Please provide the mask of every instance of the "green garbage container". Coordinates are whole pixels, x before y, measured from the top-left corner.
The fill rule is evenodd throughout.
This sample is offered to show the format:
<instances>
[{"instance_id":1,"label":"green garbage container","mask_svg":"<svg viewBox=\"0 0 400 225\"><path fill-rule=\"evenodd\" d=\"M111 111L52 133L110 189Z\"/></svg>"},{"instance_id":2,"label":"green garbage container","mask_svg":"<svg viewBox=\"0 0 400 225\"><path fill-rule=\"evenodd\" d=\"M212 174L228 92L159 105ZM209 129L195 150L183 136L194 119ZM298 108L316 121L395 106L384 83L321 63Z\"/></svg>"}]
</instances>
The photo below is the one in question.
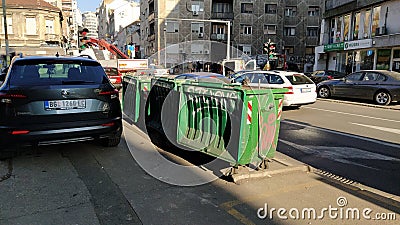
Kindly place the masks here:
<instances>
[{"instance_id":1,"label":"green garbage container","mask_svg":"<svg viewBox=\"0 0 400 225\"><path fill-rule=\"evenodd\" d=\"M272 158L275 152L278 138L279 122L277 114L281 108L274 103L280 101L284 96L277 93L283 93L285 89L272 91L269 89L253 89L239 86L222 84L188 82L182 84L180 92L181 95L179 104L178 123L177 143L188 148L203 152L229 162L233 165L243 165L262 162L266 158Z\"/></svg>"},{"instance_id":2,"label":"green garbage container","mask_svg":"<svg viewBox=\"0 0 400 225\"><path fill-rule=\"evenodd\" d=\"M134 76L126 75L123 79L122 87L123 87L122 93L123 111L124 115L130 120L136 124L139 120L144 120L146 111L145 110L145 106L150 89L151 81L151 77L145 76Z\"/></svg>"}]
</instances>

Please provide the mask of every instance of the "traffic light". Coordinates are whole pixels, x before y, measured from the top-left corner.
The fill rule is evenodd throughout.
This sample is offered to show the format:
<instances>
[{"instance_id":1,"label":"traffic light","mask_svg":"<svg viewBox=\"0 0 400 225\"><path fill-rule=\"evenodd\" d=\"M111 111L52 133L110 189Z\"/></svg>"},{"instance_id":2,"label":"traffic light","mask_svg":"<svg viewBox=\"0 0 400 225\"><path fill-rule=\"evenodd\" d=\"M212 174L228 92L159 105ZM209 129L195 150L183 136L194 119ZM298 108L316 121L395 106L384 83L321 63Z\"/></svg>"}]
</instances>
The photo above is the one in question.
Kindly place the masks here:
<instances>
[{"instance_id":1,"label":"traffic light","mask_svg":"<svg viewBox=\"0 0 400 225\"><path fill-rule=\"evenodd\" d=\"M268 55L269 59L274 59L276 55L275 51L276 49L276 43L270 42L269 44Z\"/></svg>"},{"instance_id":2,"label":"traffic light","mask_svg":"<svg viewBox=\"0 0 400 225\"><path fill-rule=\"evenodd\" d=\"M79 48L81 50L83 50L88 47L87 42L87 40L89 40L88 36L87 38L87 33L90 31L86 28L82 28L84 29L78 31Z\"/></svg>"}]
</instances>

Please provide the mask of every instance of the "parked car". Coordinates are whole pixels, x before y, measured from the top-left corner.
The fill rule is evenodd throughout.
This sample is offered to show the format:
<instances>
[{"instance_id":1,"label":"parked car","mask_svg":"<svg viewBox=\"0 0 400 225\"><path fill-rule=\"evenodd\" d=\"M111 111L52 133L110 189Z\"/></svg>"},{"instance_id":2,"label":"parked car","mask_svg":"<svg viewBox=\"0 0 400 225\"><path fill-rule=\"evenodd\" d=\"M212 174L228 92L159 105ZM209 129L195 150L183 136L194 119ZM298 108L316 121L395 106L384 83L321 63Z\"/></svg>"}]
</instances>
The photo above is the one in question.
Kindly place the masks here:
<instances>
[{"instance_id":1,"label":"parked car","mask_svg":"<svg viewBox=\"0 0 400 225\"><path fill-rule=\"evenodd\" d=\"M337 97L343 97L372 100L377 104L382 105L387 105L394 101L400 101L400 73L392 71L378 70L366 70L352 73L343 78L324 81L317 85L318 96L322 98Z\"/></svg>"},{"instance_id":2,"label":"parked car","mask_svg":"<svg viewBox=\"0 0 400 225\"><path fill-rule=\"evenodd\" d=\"M316 71L315 71L309 76L311 80L312 80L316 83L318 83L325 80L337 79L345 77L347 75L344 73L332 70L318 70Z\"/></svg>"},{"instance_id":3,"label":"parked car","mask_svg":"<svg viewBox=\"0 0 400 225\"><path fill-rule=\"evenodd\" d=\"M102 67L97 61L81 57L72 57L30 56L32 57L16 58L12 63L2 85L0 87L0 145L29 144L37 145L44 144L53 144L96 139L105 146L115 146L119 144L122 132L122 115L118 92L111 84Z\"/></svg>"},{"instance_id":4,"label":"parked car","mask_svg":"<svg viewBox=\"0 0 400 225\"><path fill-rule=\"evenodd\" d=\"M178 75L173 79L177 79L176 80L182 79L187 80L187 79L194 80L201 80L207 82L213 82L230 84L231 82L229 79L221 74L216 73L204 72L194 72L192 73L186 73Z\"/></svg>"},{"instance_id":5,"label":"parked car","mask_svg":"<svg viewBox=\"0 0 400 225\"><path fill-rule=\"evenodd\" d=\"M110 80L113 85L119 90L122 88L122 75L118 68L114 67L103 67L106 74Z\"/></svg>"},{"instance_id":6,"label":"parked car","mask_svg":"<svg viewBox=\"0 0 400 225\"><path fill-rule=\"evenodd\" d=\"M283 106L299 106L307 104L311 104L315 102L317 97L316 92L316 87L315 83L302 73L293 72L285 71L254 71L250 72L247 72L237 77L233 82L239 83L248 82L249 86L265 88L286 88L290 90L284 94Z\"/></svg>"}]
</instances>

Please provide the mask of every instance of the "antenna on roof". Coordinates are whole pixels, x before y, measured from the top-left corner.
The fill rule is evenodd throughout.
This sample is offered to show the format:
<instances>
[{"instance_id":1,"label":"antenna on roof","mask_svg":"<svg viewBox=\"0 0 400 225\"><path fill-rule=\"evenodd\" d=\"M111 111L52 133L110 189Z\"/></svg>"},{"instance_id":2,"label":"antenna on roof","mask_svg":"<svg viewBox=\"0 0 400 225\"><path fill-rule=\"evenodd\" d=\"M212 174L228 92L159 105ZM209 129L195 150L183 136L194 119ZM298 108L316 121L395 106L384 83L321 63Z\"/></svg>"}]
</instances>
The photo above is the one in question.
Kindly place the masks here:
<instances>
[{"instance_id":1,"label":"antenna on roof","mask_svg":"<svg viewBox=\"0 0 400 225\"><path fill-rule=\"evenodd\" d=\"M55 56L58 57L59 57L59 53L57 52Z\"/></svg>"}]
</instances>

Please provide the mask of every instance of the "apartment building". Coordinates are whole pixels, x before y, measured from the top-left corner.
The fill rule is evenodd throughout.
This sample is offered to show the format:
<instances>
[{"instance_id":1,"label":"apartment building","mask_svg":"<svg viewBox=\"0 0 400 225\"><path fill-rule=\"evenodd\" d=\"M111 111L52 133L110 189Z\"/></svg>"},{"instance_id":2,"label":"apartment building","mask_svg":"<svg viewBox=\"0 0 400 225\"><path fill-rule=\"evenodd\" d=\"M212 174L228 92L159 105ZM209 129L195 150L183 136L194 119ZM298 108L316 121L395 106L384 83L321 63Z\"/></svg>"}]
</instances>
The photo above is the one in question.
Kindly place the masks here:
<instances>
[{"instance_id":1,"label":"apartment building","mask_svg":"<svg viewBox=\"0 0 400 225\"><path fill-rule=\"evenodd\" d=\"M88 29L89 31L89 33L87 35L87 37L98 38L98 20L97 16L95 12L85 12L82 14L83 24L82 26Z\"/></svg>"},{"instance_id":2,"label":"apartment building","mask_svg":"<svg viewBox=\"0 0 400 225\"><path fill-rule=\"evenodd\" d=\"M55 52L64 53L61 47L63 42L61 20L61 10L58 8L42 0L8 0L6 3L6 19L8 39L10 52L11 54L38 55L52 55L57 53ZM3 10L1 8L0 12L2 24L0 31L0 54L4 57L6 53L5 42L5 34L3 14Z\"/></svg>"},{"instance_id":3,"label":"apartment building","mask_svg":"<svg viewBox=\"0 0 400 225\"><path fill-rule=\"evenodd\" d=\"M140 11L138 3L131 0L103 0L98 10L98 32L99 38L104 39L110 42L114 42L115 36L121 29L138 20Z\"/></svg>"},{"instance_id":4,"label":"apartment building","mask_svg":"<svg viewBox=\"0 0 400 225\"><path fill-rule=\"evenodd\" d=\"M329 0L325 1L326 9L324 16L323 26L321 26L321 44L316 51L316 59L315 69L330 69L348 73L366 69L378 69L400 71L400 27L398 24L400 17L400 0Z\"/></svg>"},{"instance_id":5,"label":"apartment building","mask_svg":"<svg viewBox=\"0 0 400 225\"><path fill-rule=\"evenodd\" d=\"M298 64L301 68L314 65L314 58L315 48L318 44L322 7L323 0L289 0L285 1L275 0L241 0L237 1L229 0L149 0L140 2L141 12L140 16L142 45L144 53L147 57L151 57L155 63L173 65L183 61L193 61L200 60L217 62L227 57L228 52L230 58L240 57L244 54L249 56L262 55L262 46L269 40L277 44L276 52L286 55L287 60ZM226 44L230 45L230 51L226 50ZM167 47L165 56L163 51ZM163 63L163 58L168 61Z\"/></svg>"}]
</instances>

